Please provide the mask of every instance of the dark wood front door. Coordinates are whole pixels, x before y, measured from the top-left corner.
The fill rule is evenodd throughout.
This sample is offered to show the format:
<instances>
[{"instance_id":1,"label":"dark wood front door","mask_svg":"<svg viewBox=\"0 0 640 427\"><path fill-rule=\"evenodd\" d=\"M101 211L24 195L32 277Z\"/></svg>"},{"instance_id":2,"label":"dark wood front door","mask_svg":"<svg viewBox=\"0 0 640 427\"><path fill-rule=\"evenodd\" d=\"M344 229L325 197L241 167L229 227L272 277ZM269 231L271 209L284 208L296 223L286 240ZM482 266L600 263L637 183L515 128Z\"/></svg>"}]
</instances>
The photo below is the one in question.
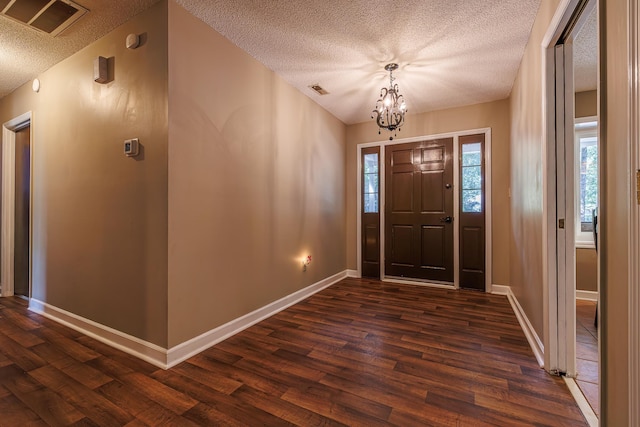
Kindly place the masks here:
<instances>
[{"instance_id":1,"label":"dark wood front door","mask_svg":"<svg viewBox=\"0 0 640 427\"><path fill-rule=\"evenodd\" d=\"M454 279L453 242L454 237L453 210L453 137L391 146L386 147L385 164L386 169L385 178L385 275L413 278L452 283Z\"/></svg>"}]
</instances>

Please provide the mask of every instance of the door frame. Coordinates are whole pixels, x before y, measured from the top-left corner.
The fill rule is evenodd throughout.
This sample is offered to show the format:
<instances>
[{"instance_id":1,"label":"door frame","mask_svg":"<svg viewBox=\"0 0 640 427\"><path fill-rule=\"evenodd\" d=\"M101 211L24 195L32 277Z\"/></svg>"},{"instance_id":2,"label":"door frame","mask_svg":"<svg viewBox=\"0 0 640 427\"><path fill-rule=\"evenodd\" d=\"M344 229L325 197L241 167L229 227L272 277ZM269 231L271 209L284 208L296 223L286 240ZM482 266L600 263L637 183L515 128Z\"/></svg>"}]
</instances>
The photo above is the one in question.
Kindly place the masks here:
<instances>
[{"instance_id":1,"label":"door frame","mask_svg":"<svg viewBox=\"0 0 640 427\"><path fill-rule=\"evenodd\" d=\"M629 185L630 199L629 242L629 273L629 299L628 303L629 323L629 334L628 338L629 352L629 412L629 425L640 425L640 407L632 403L640 401L640 341L636 338L640 336L640 267L637 262L640 252L640 204L632 201L640 195L640 187L637 176L640 172L640 111L640 60L640 7L637 1L629 1L629 65L630 76L629 81L629 136L628 140L629 148L629 171L636 171L636 182Z\"/></svg>"},{"instance_id":2,"label":"door frame","mask_svg":"<svg viewBox=\"0 0 640 427\"><path fill-rule=\"evenodd\" d=\"M15 146L16 132L32 124L32 112L28 111L3 124L2 129L2 208L0 212L0 263L2 270L0 274L1 291L0 297L14 296L14 262L15 236L14 231L15 219ZM32 224L33 212L30 208L29 229L29 298L31 295L32 241ZM30 162L31 166L30 173L30 206L32 206L33 172L33 126L30 133L30 143L31 149Z\"/></svg>"},{"instance_id":3,"label":"door frame","mask_svg":"<svg viewBox=\"0 0 640 427\"><path fill-rule=\"evenodd\" d=\"M384 178L386 170L384 160L387 146L444 138L453 138L454 178L454 222L458 220L460 207L459 186L459 137L468 135L479 134L485 135L485 219L485 292L492 292L492 242L491 211L492 207L491 198L491 128L483 128L391 140L385 140L357 144L357 227L356 243L357 253L357 277L362 277L361 264L362 260L361 233L362 197L362 149L369 147L380 147L380 155L381 163L379 171L380 181L379 191L380 229L380 277L382 281L446 288L459 288L459 228L454 225L454 282L452 286L418 280L390 278L385 276L384 266L385 262L384 252L385 244L385 236L384 229L385 217L384 213L386 184Z\"/></svg>"}]
</instances>

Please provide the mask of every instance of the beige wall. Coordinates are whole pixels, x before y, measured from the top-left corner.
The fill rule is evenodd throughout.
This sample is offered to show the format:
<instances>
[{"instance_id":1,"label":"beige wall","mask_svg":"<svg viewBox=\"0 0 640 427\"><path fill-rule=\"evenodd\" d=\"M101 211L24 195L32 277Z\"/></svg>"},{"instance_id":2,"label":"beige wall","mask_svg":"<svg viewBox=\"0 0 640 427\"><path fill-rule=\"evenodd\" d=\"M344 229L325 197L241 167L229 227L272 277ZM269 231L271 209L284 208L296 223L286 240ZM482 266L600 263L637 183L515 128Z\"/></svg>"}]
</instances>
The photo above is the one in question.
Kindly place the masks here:
<instances>
[{"instance_id":1,"label":"beige wall","mask_svg":"<svg viewBox=\"0 0 640 427\"><path fill-rule=\"evenodd\" d=\"M37 95L30 90L30 82L0 101L0 124L28 111L33 111L33 298L164 347L171 347L345 269L345 198L344 189L345 125L176 4L163 1L41 75L42 89ZM103 86L92 81L93 59L98 56L115 57L114 80ZM136 160L123 155L123 139L140 137L143 152ZM128 33L146 34L146 44L135 50L124 49L124 39ZM309 254L314 258L307 272L303 274L300 258ZM173 35L168 46L169 26Z\"/></svg>"},{"instance_id":2,"label":"beige wall","mask_svg":"<svg viewBox=\"0 0 640 427\"><path fill-rule=\"evenodd\" d=\"M576 118L586 117L597 116L597 90L590 91L578 92L575 95L575 110L574 114Z\"/></svg>"},{"instance_id":3,"label":"beige wall","mask_svg":"<svg viewBox=\"0 0 640 427\"><path fill-rule=\"evenodd\" d=\"M629 401L628 366L629 337L628 312L629 290L628 268L629 222L629 205L634 173L629 170L628 132L629 128L628 94L629 89L628 62L629 46L625 24L628 20L627 2L600 0L601 37L605 37L601 45L600 57L605 59L601 65L601 84L605 86L601 94L600 106L601 110L600 206L599 210L601 261L600 281L602 368L602 397L601 412L604 426L628 426L628 407L639 403Z\"/></svg>"},{"instance_id":4,"label":"beige wall","mask_svg":"<svg viewBox=\"0 0 640 427\"><path fill-rule=\"evenodd\" d=\"M345 126L316 104L171 0L169 11L169 345L173 346L345 269L345 199L344 188ZM303 272L300 258L308 254L314 258L307 272Z\"/></svg>"},{"instance_id":5,"label":"beige wall","mask_svg":"<svg viewBox=\"0 0 640 427\"><path fill-rule=\"evenodd\" d=\"M493 102L431 112L417 115L408 115L398 138L406 138L490 127L492 131L492 229L493 263L492 284L509 284L509 195L509 104L507 99ZM379 135L375 120L353 125L347 127L347 179L346 183L347 199L347 261L349 269L357 270L357 145L364 142L385 141L388 137L387 132Z\"/></svg>"},{"instance_id":6,"label":"beige wall","mask_svg":"<svg viewBox=\"0 0 640 427\"><path fill-rule=\"evenodd\" d=\"M161 2L91 45L40 75L42 89L37 94L31 91L31 81L0 101L0 124L28 111L32 111L33 210L32 297L110 327L162 346L166 345L167 325L167 29L166 4ZM93 61L98 55L115 58L114 81L102 85L93 82ZM123 139L138 137L144 147L143 153L137 160L123 156ZM128 33L146 34L146 44L135 50L125 50L124 41Z\"/></svg>"},{"instance_id":7,"label":"beige wall","mask_svg":"<svg viewBox=\"0 0 640 427\"><path fill-rule=\"evenodd\" d=\"M541 3L521 64L511 95L511 218L511 263L510 276L512 290L539 336L543 338L543 239L543 145L542 96L543 91L542 58L541 44L559 1L554 0Z\"/></svg>"},{"instance_id":8,"label":"beige wall","mask_svg":"<svg viewBox=\"0 0 640 427\"><path fill-rule=\"evenodd\" d=\"M576 248L576 289L579 290L597 292L597 253L595 249L589 248Z\"/></svg>"}]
</instances>

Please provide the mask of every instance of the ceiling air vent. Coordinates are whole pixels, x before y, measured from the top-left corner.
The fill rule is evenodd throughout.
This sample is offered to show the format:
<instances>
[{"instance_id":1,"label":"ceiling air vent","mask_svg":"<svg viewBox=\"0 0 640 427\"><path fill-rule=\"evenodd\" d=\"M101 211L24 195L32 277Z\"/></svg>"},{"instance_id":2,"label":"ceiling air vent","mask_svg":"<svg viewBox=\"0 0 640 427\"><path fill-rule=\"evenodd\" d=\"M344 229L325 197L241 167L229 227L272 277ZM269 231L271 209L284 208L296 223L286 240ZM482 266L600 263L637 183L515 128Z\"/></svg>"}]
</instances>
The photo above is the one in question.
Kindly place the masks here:
<instances>
[{"instance_id":1,"label":"ceiling air vent","mask_svg":"<svg viewBox=\"0 0 640 427\"><path fill-rule=\"evenodd\" d=\"M318 84L314 84L309 86L309 88L310 88L316 92L321 95L325 95L329 93L330 92L328 92Z\"/></svg>"},{"instance_id":2,"label":"ceiling air vent","mask_svg":"<svg viewBox=\"0 0 640 427\"><path fill-rule=\"evenodd\" d=\"M68 0L0 0L0 14L28 26L30 28L56 36L83 16L88 10Z\"/></svg>"}]
</instances>

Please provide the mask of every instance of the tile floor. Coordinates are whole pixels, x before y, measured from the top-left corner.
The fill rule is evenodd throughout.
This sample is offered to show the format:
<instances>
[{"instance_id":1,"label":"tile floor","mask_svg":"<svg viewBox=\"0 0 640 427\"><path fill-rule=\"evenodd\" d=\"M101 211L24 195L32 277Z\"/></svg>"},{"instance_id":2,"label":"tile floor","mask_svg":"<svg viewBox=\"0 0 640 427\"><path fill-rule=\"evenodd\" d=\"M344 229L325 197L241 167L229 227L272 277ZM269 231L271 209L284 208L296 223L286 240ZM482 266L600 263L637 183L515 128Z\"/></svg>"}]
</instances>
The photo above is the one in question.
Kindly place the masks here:
<instances>
[{"instance_id":1,"label":"tile floor","mask_svg":"<svg viewBox=\"0 0 640 427\"><path fill-rule=\"evenodd\" d=\"M576 300L576 337L577 343L576 350L578 375L576 382L580 388L596 414L599 418L599 406L598 385L599 381L598 372L598 337L597 330L594 324L596 306L596 302L583 300Z\"/></svg>"}]
</instances>

